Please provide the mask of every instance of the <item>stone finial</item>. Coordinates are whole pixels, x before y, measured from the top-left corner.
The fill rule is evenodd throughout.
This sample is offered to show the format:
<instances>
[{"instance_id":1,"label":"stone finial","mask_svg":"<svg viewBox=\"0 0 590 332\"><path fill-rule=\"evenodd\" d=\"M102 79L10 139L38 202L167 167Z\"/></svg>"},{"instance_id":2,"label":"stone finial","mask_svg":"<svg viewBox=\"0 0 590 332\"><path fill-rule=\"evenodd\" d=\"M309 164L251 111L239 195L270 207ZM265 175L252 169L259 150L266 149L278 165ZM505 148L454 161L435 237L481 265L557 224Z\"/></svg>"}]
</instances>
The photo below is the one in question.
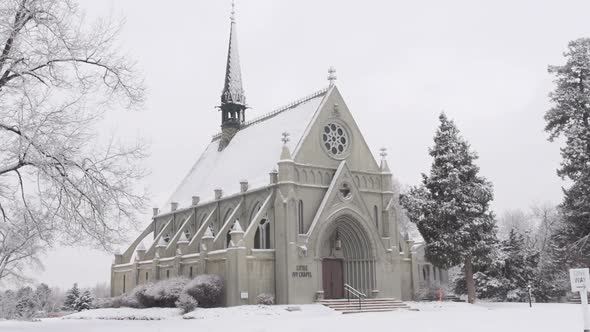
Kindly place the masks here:
<instances>
[{"instance_id":1,"label":"stone finial","mask_svg":"<svg viewBox=\"0 0 590 332\"><path fill-rule=\"evenodd\" d=\"M240 233L244 233L244 232L239 221L239 219L236 219L236 220L233 226L232 225L232 229L230 233L230 234L232 233L236 233L236 232Z\"/></svg>"},{"instance_id":2,"label":"stone finial","mask_svg":"<svg viewBox=\"0 0 590 332\"><path fill-rule=\"evenodd\" d=\"M275 169L274 169L269 173L270 179L270 184L276 184L278 181L278 171Z\"/></svg>"},{"instance_id":3,"label":"stone finial","mask_svg":"<svg viewBox=\"0 0 590 332\"><path fill-rule=\"evenodd\" d=\"M177 210L179 205L178 202L172 202L170 203L171 207L171 211L175 211Z\"/></svg>"},{"instance_id":4,"label":"stone finial","mask_svg":"<svg viewBox=\"0 0 590 332\"><path fill-rule=\"evenodd\" d=\"M158 241L157 246L156 244L156 248L161 247L165 247L167 246L167 242L165 241L163 236L161 236Z\"/></svg>"},{"instance_id":5,"label":"stone finial","mask_svg":"<svg viewBox=\"0 0 590 332\"><path fill-rule=\"evenodd\" d=\"M200 196L192 196L192 201L191 199L192 206L195 206L199 204L200 200Z\"/></svg>"},{"instance_id":6,"label":"stone finial","mask_svg":"<svg viewBox=\"0 0 590 332\"><path fill-rule=\"evenodd\" d=\"M188 250L189 240L186 235L186 232L182 231L178 241L177 242L177 255L181 255L189 253L188 252Z\"/></svg>"},{"instance_id":7,"label":"stone finial","mask_svg":"<svg viewBox=\"0 0 590 332\"><path fill-rule=\"evenodd\" d=\"M159 213L159 208L155 207L153 209L152 207L153 215L154 217L158 215Z\"/></svg>"},{"instance_id":8,"label":"stone finial","mask_svg":"<svg viewBox=\"0 0 590 332\"><path fill-rule=\"evenodd\" d=\"M380 150L380 157L381 155L382 159L385 159L386 158L388 154L387 153L387 148L383 147Z\"/></svg>"},{"instance_id":9,"label":"stone finial","mask_svg":"<svg viewBox=\"0 0 590 332\"><path fill-rule=\"evenodd\" d=\"M336 70L335 68L331 66L328 71L328 75L327 80L328 78L329 84L330 86L334 86L337 78L336 74Z\"/></svg>"},{"instance_id":10,"label":"stone finial","mask_svg":"<svg viewBox=\"0 0 590 332\"><path fill-rule=\"evenodd\" d=\"M230 243L230 247L243 247L244 245L243 239L244 233L244 232L240 224L239 219L236 219L231 231L230 232L231 239Z\"/></svg>"},{"instance_id":11,"label":"stone finial","mask_svg":"<svg viewBox=\"0 0 590 332\"><path fill-rule=\"evenodd\" d=\"M185 243L189 243L189 241L187 237L185 232L181 232L181 234L177 242L177 244Z\"/></svg>"},{"instance_id":12,"label":"stone finial","mask_svg":"<svg viewBox=\"0 0 590 332\"><path fill-rule=\"evenodd\" d=\"M163 236L161 236L158 241L158 242L156 246L156 250L155 255L158 257L163 257L167 246L167 242L165 241Z\"/></svg>"},{"instance_id":13,"label":"stone finial","mask_svg":"<svg viewBox=\"0 0 590 332\"><path fill-rule=\"evenodd\" d=\"M247 191L249 186L248 181L246 180L241 180L240 183L240 191L243 193Z\"/></svg>"},{"instance_id":14,"label":"stone finial","mask_svg":"<svg viewBox=\"0 0 590 332\"><path fill-rule=\"evenodd\" d=\"M140 242L138 246L136 248L136 260L139 261L143 260L145 256L146 249L143 243L144 242Z\"/></svg>"},{"instance_id":15,"label":"stone finial","mask_svg":"<svg viewBox=\"0 0 590 332\"><path fill-rule=\"evenodd\" d=\"M202 235L201 251L206 251L212 249L212 247L214 239L213 233L210 226L208 226L203 236Z\"/></svg>"},{"instance_id":16,"label":"stone finial","mask_svg":"<svg viewBox=\"0 0 590 332\"><path fill-rule=\"evenodd\" d=\"M218 189L214 189L214 196L216 200L218 200L222 198L223 192L221 188L216 188Z\"/></svg>"},{"instance_id":17,"label":"stone finial","mask_svg":"<svg viewBox=\"0 0 590 332\"><path fill-rule=\"evenodd\" d=\"M136 251L146 251L145 245L144 245L143 241L141 241L136 248Z\"/></svg>"},{"instance_id":18,"label":"stone finial","mask_svg":"<svg viewBox=\"0 0 590 332\"><path fill-rule=\"evenodd\" d=\"M205 239L205 238L209 238L213 239L214 238L212 230L210 226L208 226L202 238Z\"/></svg>"}]
</instances>

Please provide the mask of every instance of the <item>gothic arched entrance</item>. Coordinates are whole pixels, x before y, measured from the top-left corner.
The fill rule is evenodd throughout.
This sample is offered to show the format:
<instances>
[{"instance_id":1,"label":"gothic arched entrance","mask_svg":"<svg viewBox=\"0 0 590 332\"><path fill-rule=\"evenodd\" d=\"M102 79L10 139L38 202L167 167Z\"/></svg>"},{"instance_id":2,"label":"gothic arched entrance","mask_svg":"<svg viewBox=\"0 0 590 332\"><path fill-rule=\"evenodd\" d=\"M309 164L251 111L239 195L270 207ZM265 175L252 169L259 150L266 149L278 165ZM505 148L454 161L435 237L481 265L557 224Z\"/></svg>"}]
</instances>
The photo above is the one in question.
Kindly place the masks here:
<instances>
[{"instance_id":1,"label":"gothic arched entrance","mask_svg":"<svg viewBox=\"0 0 590 332\"><path fill-rule=\"evenodd\" d=\"M325 299L336 298L341 298L345 297L344 288L344 284L347 284L369 296L374 288L376 283L375 276L375 259L372 248L370 238L359 222L351 216L344 215L335 219L328 227L322 240L322 248L321 252L322 264L322 281Z\"/></svg>"}]
</instances>

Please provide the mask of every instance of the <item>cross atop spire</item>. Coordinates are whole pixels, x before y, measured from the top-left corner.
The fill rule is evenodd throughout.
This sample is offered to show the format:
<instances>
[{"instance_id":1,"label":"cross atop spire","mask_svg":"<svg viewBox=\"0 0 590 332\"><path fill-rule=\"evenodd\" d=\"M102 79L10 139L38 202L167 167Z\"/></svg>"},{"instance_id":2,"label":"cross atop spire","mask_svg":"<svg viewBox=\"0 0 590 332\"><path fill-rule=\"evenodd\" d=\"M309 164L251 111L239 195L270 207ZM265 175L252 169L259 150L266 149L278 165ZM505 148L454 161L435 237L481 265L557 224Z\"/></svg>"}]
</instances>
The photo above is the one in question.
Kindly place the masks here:
<instances>
[{"instance_id":1,"label":"cross atop spire","mask_svg":"<svg viewBox=\"0 0 590 332\"><path fill-rule=\"evenodd\" d=\"M231 22L235 22L235 0L232 0L231 7L232 5L230 20L231 18Z\"/></svg>"},{"instance_id":2,"label":"cross atop spire","mask_svg":"<svg viewBox=\"0 0 590 332\"><path fill-rule=\"evenodd\" d=\"M335 85L335 82L337 78L336 74L336 70L334 67L330 67L328 71L328 76L327 78L329 82L330 87L331 86Z\"/></svg>"},{"instance_id":3,"label":"cross atop spire","mask_svg":"<svg viewBox=\"0 0 590 332\"><path fill-rule=\"evenodd\" d=\"M283 132L282 135L282 139L281 139L285 145L286 144L290 141L290 140L289 136L291 135L287 132Z\"/></svg>"},{"instance_id":4,"label":"cross atop spire","mask_svg":"<svg viewBox=\"0 0 590 332\"><path fill-rule=\"evenodd\" d=\"M380 157L381 155L382 159L386 159L387 155L388 155L387 152L387 148L383 147L380 150Z\"/></svg>"}]
</instances>

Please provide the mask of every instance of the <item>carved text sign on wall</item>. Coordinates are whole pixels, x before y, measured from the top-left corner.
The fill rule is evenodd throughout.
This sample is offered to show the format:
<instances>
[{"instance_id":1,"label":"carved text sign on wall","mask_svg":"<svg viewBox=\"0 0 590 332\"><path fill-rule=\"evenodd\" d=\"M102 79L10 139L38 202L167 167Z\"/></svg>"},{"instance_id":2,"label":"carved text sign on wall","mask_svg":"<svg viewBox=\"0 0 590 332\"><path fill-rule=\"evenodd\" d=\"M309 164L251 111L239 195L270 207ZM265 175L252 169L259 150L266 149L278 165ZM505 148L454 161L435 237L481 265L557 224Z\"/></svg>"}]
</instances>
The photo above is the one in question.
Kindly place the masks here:
<instances>
[{"instance_id":1,"label":"carved text sign on wall","mask_svg":"<svg viewBox=\"0 0 590 332\"><path fill-rule=\"evenodd\" d=\"M309 271L308 270L308 266L306 265L296 265L296 271L293 271L292 273L292 277L295 278L310 278L312 277L312 273Z\"/></svg>"}]
</instances>

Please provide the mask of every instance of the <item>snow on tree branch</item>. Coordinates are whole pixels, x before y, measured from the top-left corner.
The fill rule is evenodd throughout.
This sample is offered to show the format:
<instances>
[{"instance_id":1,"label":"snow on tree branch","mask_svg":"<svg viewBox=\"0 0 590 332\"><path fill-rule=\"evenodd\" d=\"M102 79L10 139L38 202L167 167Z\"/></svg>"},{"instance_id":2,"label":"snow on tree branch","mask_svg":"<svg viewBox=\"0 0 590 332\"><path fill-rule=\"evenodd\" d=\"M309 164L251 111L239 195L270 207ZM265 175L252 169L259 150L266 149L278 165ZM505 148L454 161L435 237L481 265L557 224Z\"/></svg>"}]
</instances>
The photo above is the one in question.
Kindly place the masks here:
<instances>
[{"instance_id":1,"label":"snow on tree branch","mask_svg":"<svg viewBox=\"0 0 590 332\"><path fill-rule=\"evenodd\" d=\"M74 2L69 0L8 0L0 2L0 281L8 277L22 277L23 262L34 263L38 254L46 248L57 243L82 243L109 249L122 240L129 227L136 224L135 213L145 205L147 198L146 193L136 188L138 182L146 173L140 163L146 155L146 146L142 141L124 145L114 137L105 137L99 134L96 127L105 112L117 107L136 109L142 108L145 97L145 88L132 60L121 55L117 39L123 24L106 18L89 25Z\"/></svg>"}]
</instances>

